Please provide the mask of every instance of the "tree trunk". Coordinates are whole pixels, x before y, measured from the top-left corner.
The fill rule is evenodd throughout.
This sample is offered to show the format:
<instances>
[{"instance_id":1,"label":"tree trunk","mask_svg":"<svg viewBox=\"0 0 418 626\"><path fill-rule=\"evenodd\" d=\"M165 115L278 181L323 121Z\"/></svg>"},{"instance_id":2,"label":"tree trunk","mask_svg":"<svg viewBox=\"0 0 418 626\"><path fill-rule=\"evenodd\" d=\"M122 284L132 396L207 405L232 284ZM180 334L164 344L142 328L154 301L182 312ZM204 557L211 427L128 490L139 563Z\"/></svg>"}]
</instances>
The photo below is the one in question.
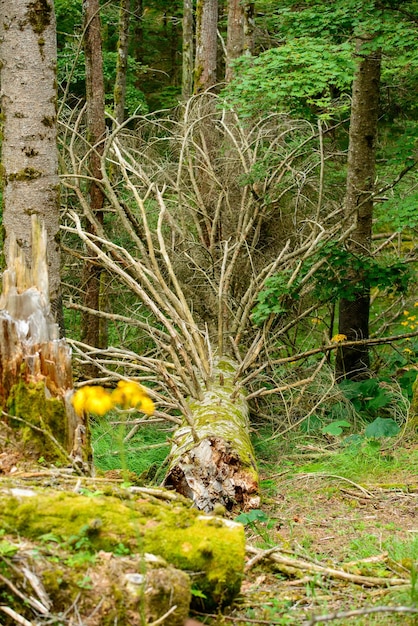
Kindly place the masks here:
<instances>
[{"instance_id":1,"label":"tree trunk","mask_svg":"<svg viewBox=\"0 0 418 626\"><path fill-rule=\"evenodd\" d=\"M164 485L173 487L176 491L191 499L198 509L210 512L217 506L222 505L229 511L237 507L244 509L254 508L259 505L258 488L258 477L253 449L249 434L248 404L243 391L237 391L233 381L238 365L225 357L219 361L214 369L212 380L201 399L190 402L190 420L174 434L168 471Z\"/></svg>"},{"instance_id":2,"label":"tree trunk","mask_svg":"<svg viewBox=\"0 0 418 626\"><path fill-rule=\"evenodd\" d=\"M359 63L353 84L349 140L347 183L345 210L347 221L354 221L355 227L347 244L348 250L354 255L368 256L371 252L372 221L373 215L373 194L375 173L375 150L377 131L381 58L380 52L362 52L364 41L358 41L357 50ZM346 336L348 340L367 339L369 335L369 316L370 298L369 289L361 284L364 278L362 272L352 269L350 279L359 286L352 299L341 299L339 305L339 333ZM356 348L346 348L342 346L337 355L336 372L338 378L360 379L368 376L369 358L367 346Z\"/></svg>"},{"instance_id":3,"label":"tree trunk","mask_svg":"<svg viewBox=\"0 0 418 626\"><path fill-rule=\"evenodd\" d=\"M233 77L233 70L231 66L231 61L245 54L251 54L253 51L253 26L254 2L243 2L240 0L228 0L227 40L226 51L227 56L226 61L226 69L225 78L226 82L230 82Z\"/></svg>"},{"instance_id":4,"label":"tree trunk","mask_svg":"<svg viewBox=\"0 0 418 626\"><path fill-rule=\"evenodd\" d=\"M7 476L7 483L0 488L0 522L7 531L8 540L21 550L23 569L32 568L44 585L46 593L42 596L50 599L48 617L66 614L67 624L116 624L123 626L158 623L168 626L183 626L188 615L190 602L200 609L215 610L230 603L240 591L245 561L245 536L242 524L218 517L202 515L180 496L162 489L131 488L127 490L102 481L98 484L92 479L77 487L70 479L54 488L43 488L41 492L27 481L24 490L11 487L11 478ZM18 576L19 558L10 568L3 562L2 575L17 583L7 598L26 616L33 618L33 609L13 594L20 587L28 597L27 574ZM74 576L74 558L77 542L85 549L96 554L97 559L80 559ZM50 545L43 540L47 536L59 538L60 559L50 559ZM82 487L91 492L101 490L93 497L81 494ZM84 577L93 583L86 588L79 584ZM55 485L60 479L51 475ZM57 578L61 578L63 584L57 584ZM103 490L112 494L103 496Z\"/></svg>"},{"instance_id":5,"label":"tree trunk","mask_svg":"<svg viewBox=\"0 0 418 626\"><path fill-rule=\"evenodd\" d=\"M194 33L193 22L193 0L183 0L182 37L182 96L185 101L193 94L193 62L194 54L193 37Z\"/></svg>"},{"instance_id":6,"label":"tree trunk","mask_svg":"<svg viewBox=\"0 0 418 626\"><path fill-rule=\"evenodd\" d=\"M82 418L77 417L70 401L73 390L70 348L64 339L59 339L59 329L51 314L49 300L47 256L48 237L45 229L41 228L37 217L32 215L31 257L29 264L24 252L13 237L13 233L9 233L9 265L3 276L3 289L0 301L0 401L5 422L15 434L16 448L25 461L31 460L37 462L41 457L49 462L72 463L75 467L90 470L91 456L87 426Z\"/></svg>"},{"instance_id":7,"label":"tree trunk","mask_svg":"<svg viewBox=\"0 0 418 626\"><path fill-rule=\"evenodd\" d=\"M92 213L101 225L103 221L103 213L104 195L100 182L102 178L101 167L101 159L104 147L104 139L106 135L103 68L102 55L100 8L98 0L88 0L83 4L84 12L85 36L84 46L85 50L87 115L88 139L93 148L90 155L89 162L90 175L93 179L90 184L90 206ZM87 309L100 311L101 275L101 269L96 260L92 259L85 262L83 273L84 305ZM99 347L101 343L101 318L87 311L83 312L81 336L83 342L89 345ZM96 366L86 366L85 374L94 378L98 373ZM90 223L87 228L96 235L94 225Z\"/></svg>"},{"instance_id":8,"label":"tree trunk","mask_svg":"<svg viewBox=\"0 0 418 626\"><path fill-rule=\"evenodd\" d=\"M4 247L7 266L11 263L10 241L14 236L28 263L31 258L31 229L29 215L36 214L46 226L48 243L49 302L58 322L62 325L62 311L60 293L59 199L58 156L56 145L56 35L54 7L50 0L35 3L28 0L1 0L1 82L2 88L1 105L3 121L2 159L3 201L4 205L3 222L5 233Z\"/></svg>"},{"instance_id":9,"label":"tree trunk","mask_svg":"<svg viewBox=\"0 0 418 626\"><path fill-rule=\"evenodd\" d=\"M196 43L194 87L194 92L198 93L206 90L213 86L217 81L216 68L217 70L217 37L218 15L218 0L198 0L196 10Z\"/></svg>"},{"instance_id":10,"label":"tree trunk","mask_svg":"<svg viewBox=\"0 0 418 626\"><path fill-rule=\"evenodd\" d=\"M125 118L126 86L127 77L129 36L130 18L130 0L121 0L120 6L119 29L119 39L117 49L117 58L116 75L114 93L114 115L118 124L122 124Z\"/></svg>"}]
</instances>

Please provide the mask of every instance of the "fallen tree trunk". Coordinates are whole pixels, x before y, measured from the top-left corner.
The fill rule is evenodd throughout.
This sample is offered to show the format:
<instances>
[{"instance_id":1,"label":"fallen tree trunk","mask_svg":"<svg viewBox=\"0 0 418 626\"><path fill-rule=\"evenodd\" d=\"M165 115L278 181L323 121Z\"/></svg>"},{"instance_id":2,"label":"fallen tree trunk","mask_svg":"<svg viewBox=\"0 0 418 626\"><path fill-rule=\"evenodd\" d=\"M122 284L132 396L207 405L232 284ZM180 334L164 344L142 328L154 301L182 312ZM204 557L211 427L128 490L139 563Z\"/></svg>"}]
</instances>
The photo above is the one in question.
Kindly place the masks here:
<instances>
[{"instance_id":1,"label":"fallen tree trunk","mask_svg":"<svg viewBox=\"0 0 418 626\"><path fill-rule=\"evenodd\" d=\"M15 431L15 439L22 448L22 455L26 461L44 459L49 462L71 463L84 470L89 470L91 455L87 427L82 418L76 415L70 401L73 390L71 351L65 339L59 339L59 329L51 314L49 298L46 232L34 215L32 221L32 257L30 267L26 262L23 253L12 236L9 254L9 265L3 275L3 286L0 301L0 404L2 408L2 421Z\"/></svg>"},{"instance_id":2,"label":"fallen tree trunk","mask_svg":"<svg viewBox=\"0 0 418 626\"><path fill-rule=\"evenodd\" d=\"M258 488L259 484L255 458L249 434L249 410L244 391L237 392L233 381L238 364L224 356L216 365L211 382L203 393L203 400L189 400L190 414L186 423L174 433L170 457L169 467L164 483L167 487L172 487L179 493L193 500L196 508L210 513L218 504L229 510L238 507L245 510L259 506Z\"/></svg>"},{"instance_id":3,"label":"fallen tree trunk","mask_svg":"<svg viewBox=\"0 0 418 626\"><path fill-rule=\"evenodd\" d=\"M36 486L18 479L3 478L0 482L0 527L6 530L0 541L2 566L0 580L0 598L6 598L8 607L29 617L33 610L43 613L43 618L66 614L71 622L72 613L87 626L115 623L122 625L142 623L145 614L147 625L170 612L169 616L160 622L172 626L182 626L189 612L190 601L200 608L214 609L230 603L240 590L245 558L245 538L243 525L218 517L202 515L182 497L167 491L136 488L124 489L108 483L82 478L75 484L74 478L50 474L59 490ZM43 594L38 597L45 610L30 603L22 603L22 592L27 598L34 594L28 583L29 576L16 574L22 563L38 578Z\"/></svg>"}]
</instances>

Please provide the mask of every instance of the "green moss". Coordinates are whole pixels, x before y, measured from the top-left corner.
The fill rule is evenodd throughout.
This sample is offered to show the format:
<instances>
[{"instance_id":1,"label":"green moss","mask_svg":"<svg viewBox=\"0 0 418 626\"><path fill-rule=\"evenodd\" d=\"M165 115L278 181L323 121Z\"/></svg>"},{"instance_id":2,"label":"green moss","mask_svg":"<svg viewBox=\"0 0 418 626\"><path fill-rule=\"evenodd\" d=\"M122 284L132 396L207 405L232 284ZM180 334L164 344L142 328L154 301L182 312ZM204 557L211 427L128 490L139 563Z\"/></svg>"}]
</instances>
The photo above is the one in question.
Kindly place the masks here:
<instances>
[{"instance_id":1,"label":"green moss","mask_svg":"<svg viewBox=\"0 0 418 626\"><path fill-rule=\"evenodd\" d=\"M47 397L48 393L45 388L45 382L29 383L22 380L12 387L7 402L7 411L10 416L15 416L25 420L24 424L17 420L12 420L12 425L21 431L22 440L28 443L34 454L41 456L48 460L59 460L68 462L68 460L57 447L47 433L51 433L61 446L65 448L67 440L67 422L64 402L59 398ZM39 427L43 432L37 431Z\"/></svg>"},{"instance_id":2,"label":"green moss","mask_svg":"<svg viewBox=\"0 0 418 626\"><path fill-rule=\"evenodd\" d=\"M28 18L33 30L36 34L41 35L50 24L52 16L52 9L50 5L47 0L36 0L28 5Z\"/></svg>"},{"instance_id":3,"label":"green moss","mask_svg":"<svg viewBox=\"0 0 418 626\"><path fill-rule=\"evenodd\" d=\"M45 116L41 121L41 122L45 127L49 128L53 128L56 122L56 120L55 116Z\"/></svg>"},{"instance_id":4,"label":"green moss","mask_svg":"<svg viewBox=\"0 0 418 626\"><path fill-rule=\"evenodd\" d=\"M38 178L42 176L42 172L30 167L23 168L24 169L14 173L9 174L7 177L9 181L22 181L33 180Z\"/></svg>"},{"instance_id":5,"label":"green moss","mask_svg":"<svg viewBox=\"0 0 418 626\"><path fill-rule=\"evenodd\" d=\"M245 553L245 538L242 526L210 517L199 516L198 511L189 508L189 504L168 504L164 502L137 500L122 502L116 497L89 497L73 493L45 492L21 499L8 495L4 490L0 494L0 519L6 531L34 540L50 534L74 549L79 544L83 549L113 551L121 542L133 552L149 552L161 556L175 567L193 573L193 585L206 596L205 607L213 607L230 602L239 590L242 578Z\"/></svg>"}]
</instances>

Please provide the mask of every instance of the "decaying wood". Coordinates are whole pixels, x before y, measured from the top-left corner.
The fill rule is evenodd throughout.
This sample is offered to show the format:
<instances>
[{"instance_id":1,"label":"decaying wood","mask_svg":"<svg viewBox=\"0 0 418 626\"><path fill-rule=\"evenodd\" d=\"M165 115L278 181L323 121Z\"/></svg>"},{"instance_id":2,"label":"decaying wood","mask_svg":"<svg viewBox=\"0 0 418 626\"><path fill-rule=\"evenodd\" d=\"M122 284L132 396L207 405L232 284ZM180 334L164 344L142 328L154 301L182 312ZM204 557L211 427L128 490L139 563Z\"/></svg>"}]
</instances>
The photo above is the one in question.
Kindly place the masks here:
<instances>
[{"instance_id":1,"label":"decaying wood","mask_svg":"<svg viewBox=\"0 0 418 626\"><path fill-rule=\"evenodd\" d=\"M3 421L21 428L23 423L39 435L43 430L50 431L50 437L35 436L25 451L34 455L48 457L51 451L51 441L56 440L62 449L56 452L58 457L62 457L62 451L72 457L73 462L85 463L89 456L85 424L75 413L70 401L73 390L73 385L70 348L64 339L60 339L58 327L51 312L49 297L46 230L33 215L32 220L32 257L29 265L15 238L11 237L9 254L10 264L3 275L3 287L0 299L0 401L3 411ZM54 411L54 425L46 410L39 409L39 415L34 415L35 404L42 395L44 405ZM55 423L62 414L62 423ZM56 399L62 406L52 404Z\"/></svg>"},{"instance_id":2,"label":"decaying wood","mask_svg":"<svg viewBox=\"0 0 418 626\"><path fill-rule=\"evenodd\" d=\"M237 394L232 381L238 364L224 357L214 369L213 380L207 391L203 393L203 400L190 402L191 421L175 432L171 450L169 468L164 485L174 487L176 491L193 500L196 507L207 512L212 511L216 505L223 505L228 511L237 506L243 509L253 508L259 505L258 486L258 477L253 450L249 435L249 413L248 404L244 393Z\"/></svg>"}]
</instances>

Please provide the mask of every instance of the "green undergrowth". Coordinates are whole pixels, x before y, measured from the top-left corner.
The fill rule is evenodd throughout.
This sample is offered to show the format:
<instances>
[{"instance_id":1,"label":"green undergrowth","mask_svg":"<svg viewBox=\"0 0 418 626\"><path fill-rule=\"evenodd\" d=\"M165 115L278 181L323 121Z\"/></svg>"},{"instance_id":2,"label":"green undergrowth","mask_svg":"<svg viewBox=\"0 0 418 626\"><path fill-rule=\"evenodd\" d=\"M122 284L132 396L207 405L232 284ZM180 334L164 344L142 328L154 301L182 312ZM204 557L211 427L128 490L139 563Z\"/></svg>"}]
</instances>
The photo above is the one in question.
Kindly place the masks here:
<instances>
[{"instance_id":1,"label":"green undergrowth","mask_svg":"<svg viewBox=\"0 0 418 626\"><path fill-rule=\"evenodd\" d=\"M333 438L330 444L330 437L310 436L299 433L290 434L284 439L268 437L265 430L260 430L254 438L254 445L263 478L262 485L267 490L277 482L268 477L272 475L281 475L286 476L303 473L329 474L343 477L356 482L364 482L369 484L393 481L400 485L407 484L410 479L418 478L418 451L401 438L388 437L379 439L367 438L362 434L355 434Z\"/></svg>"},{"instance_id":2,"label":"green undergrowth","mask_svg":"<svg viewBox=\"0 0 418 626\"><path fill-rule=\"evenodd\" d=\"M92 422L91 427L94 464L99 471L122 470L133 472L148 482L160 476L160 471L164 464L169 451L169 444L167 440L169 433L167 426L151 425L142 425L131 435L134 425L125 423L115 424L114 422L121 421L121 415L111 414L105 419L97 419Z\"/></svg>"}]
</instances>

